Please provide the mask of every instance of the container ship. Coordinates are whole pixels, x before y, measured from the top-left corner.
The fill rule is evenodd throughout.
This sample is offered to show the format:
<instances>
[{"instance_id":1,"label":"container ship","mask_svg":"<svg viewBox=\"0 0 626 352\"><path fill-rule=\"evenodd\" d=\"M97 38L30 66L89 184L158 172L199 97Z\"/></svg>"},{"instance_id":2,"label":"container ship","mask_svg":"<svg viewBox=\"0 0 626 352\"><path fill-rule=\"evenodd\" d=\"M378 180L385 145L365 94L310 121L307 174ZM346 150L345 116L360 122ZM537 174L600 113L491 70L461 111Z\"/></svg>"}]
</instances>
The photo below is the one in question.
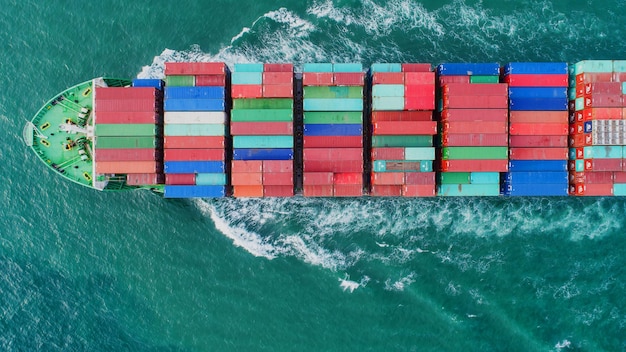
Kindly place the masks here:
<instances>
[{"instance_id":1,"label":"container ship","mask_svg":"<svg viewBox=\"0 0 626 352\"><path fill-rule=\"evenodd\" d=\"M357 63L304 63L299 71L290 63L242 63L229 66L222 62L166 62L164 79L126 79L96 78L74 86L49 99L24 128L23 135L25 142L50 171L78 184L104 191L147 189L169 198L266 197L352 197L521 196L626 196L626 60L588 60L569 65L562 62L536 63L443 63L435 67L427 63L376 63L367 68Z\"/></svg>"}]
</instances>

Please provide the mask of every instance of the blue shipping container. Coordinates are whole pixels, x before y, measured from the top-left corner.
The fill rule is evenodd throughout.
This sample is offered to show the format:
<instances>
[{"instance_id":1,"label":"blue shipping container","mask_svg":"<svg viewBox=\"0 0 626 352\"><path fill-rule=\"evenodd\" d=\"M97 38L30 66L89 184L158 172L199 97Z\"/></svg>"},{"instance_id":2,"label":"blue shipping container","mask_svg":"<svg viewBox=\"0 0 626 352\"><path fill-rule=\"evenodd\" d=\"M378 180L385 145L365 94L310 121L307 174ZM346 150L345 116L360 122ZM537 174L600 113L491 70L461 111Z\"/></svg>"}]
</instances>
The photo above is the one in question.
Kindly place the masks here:
<instances>
[{"instance_id":1,"label":"blue shipping container","mask_svg":"<svg viewBox=\"0 0 626 352\"><path fill-rule=\"evenodd\" d=\"M361 136L363 131L362 124L304 124L304 135L307 136Z\"/></svg>"},{"instance_id":2,"label":"blue shipping container","mask_svg":"<svg viewBox=\"0 0 626 352\"><path fill-rule=\"evenodd\" d=\"M220 161L164 161L164 172L167 174L190 173L221 173L225 172L225 167L224 162Z\"/></svg>"},{"instance_id":3,"label":"blue shipping container","mask_svg":"<svg viewBox=\"0 0 626 352\"><path fill-rule=\"evenodd\" d=\"M509 100L509 104L510 110L517 111L557 111L568 110L568 104L567 97L559 98L514 98L512 96Z\"/></svg>"},{"instance_id":4,"label":"blue shipping container","mask_svg":"<svg viewBox=\"0 0 626 352\"><path fill-rule=\"evenodd\" d=\"M567 99L568 95L566 87L509 87L509 97L512 98L560 98Z\"/></svg>"},{"instance_id":5,"label":"blue shipping container","mask_svg":"<svg viewBox=\"0 0 626 352\"><path fill-rule=\"evenodd\" d=\"M132 84L133 87L151 87L156 88L159 90L163 90L164 83L163 80L159 79L133 79Z\"/></svg>"},{"instance_id":6,"label":"blue shipping container","mask_svg":"<svg viewBox=\"0 0 626 352\"><path fill-rule=\"evenodd\" d=\"M515 183L517 184L507 185L505 188L503 194L507 196L568 196L568 183L550 184L519 184Z\"/></svg>"},{"instance_id":7,"label":"blue shipping container","mask_svg":"<svg viewBox=\"0 0 626 352\"><path fill-rule=\"evenodd\" d=\"M526 171L524 172L509 172L504 175L504 178L507 183L514 184L568 184L568 172L564 171Z\"/></svg>"},{"instance_id":8,"label":"blue shipping container","mask_svg":"<svg viewBox=\"0 0 626 352\"><path fill-rule=\"evenodd\" d=\"M444 63L437 66L437 73L440 75L492 75L499 76L500 72L500 65L497 63Z\"/></svg>"},{"instance_id":9,"label":"blue shipping container","mask_svg":"<svg viewBox=\"0 0 626 352\"><path fill-rule=\"evenodd\" d=\"M166 87L165 92L165 99L225 99L225 88L220 86L206 86L190 87L177 86L173 87Z\"/></svg>"},{"instance_id":10,"label":"blue shipping container","mask_svg":"<svg viewBox=\"0 0 626 352\"><path fill-rule=\"evenodd\" d=\"M225 196L225 186L189 185L164 185L164 198L216 198Z\"/></svg>"},{"instance_id":11,"label":"blue shipping container","mask_svg":"<svg viewBox=\"0 0 626 352\"><path fill-rule=\"evenodd\" d=\"M507 74L568 74L568 67L567 63L561 62L513 62L505 65L504 68L504 73Z\"/></svg>"},{"instance_id":12,"label":"blue shipping container","mask_svg":"<svg viewBox=\"0 0 626 352\"><path fill-rule=\"evenodd\" d=\"M567 166L567 160L510 160L509 163L509 170L514 172L521 171L568 171Z\"/></svg>"},{"instance_id":13,"label":"blue shipping container","mask_svg":"<svg viewBox=\"0 0 626 352\"><path fill-rule=\"evenodd\" d=\"M166 99L164 102L164 107L165 111L225 111L225 103L223 99Z\"/></svg>"},{"instance_id":14,"label":"blue shipping container","mask_svg":"<svg viewBox=\"0 0 626 352\"><path fill-rule=\"evenodd\" d=\"M248 148L246 149L233 149L233 160L293 160L293 149L252 149Z\"/></svg>"}]
</instances>

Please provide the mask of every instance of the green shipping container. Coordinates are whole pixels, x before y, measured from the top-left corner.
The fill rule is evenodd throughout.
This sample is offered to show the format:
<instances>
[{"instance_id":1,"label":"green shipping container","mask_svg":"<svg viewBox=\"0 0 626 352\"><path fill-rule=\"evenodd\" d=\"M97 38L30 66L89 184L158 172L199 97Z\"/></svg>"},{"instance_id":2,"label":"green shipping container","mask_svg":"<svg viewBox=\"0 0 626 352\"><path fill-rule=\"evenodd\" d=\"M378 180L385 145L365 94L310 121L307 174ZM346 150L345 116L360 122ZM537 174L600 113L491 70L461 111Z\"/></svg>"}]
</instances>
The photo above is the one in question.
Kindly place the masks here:
<instances>
[{"instance_id":1,"label":"green shipping container","mask_svg":"<svg viewBox=\"0 0 626 352\"><path fill-rule=\"evenodd\" d=\"M493 160L508 159L508 147L444 147L442 150L442 159L447 160Z\"/></svg>"},{"instance_id":2,"label":"green shipping container","mask_svg":"<svg viewBox=\"0 0 626 352\"><path fill-rule=\"evenodd\" d=\"M405 86L402 84L377 84L372 86L372 97L404 97L405 90Z\"/></svg>"},{"instance_id":3,"label":"green shipping container","mask_svg":"<svg viewBox=\"0 0 626 352\"><path fill-rule=\"evenodd\" d=\"M372 110L377 111L400 111L404 110L405 97L372 97Z\"/></svg>"},{"instance_id":4,"label":"green shipping container","mask_svg":"<svg viewBox=\"0 0 626 352\"><path fill-rule=\"evenodd\" d=\"M626 72L626 60L614 60L613 63L613 72Z\"/></svg>"},{"instance_id":5,"label":"green shipping container","mask_svg":"<svg viewBox=\"0 0 626 352\"><path fill-rule=\"evenodd\" d=\"M363 112L304 112L304 123L307 124L361 124L363 121Z\"/></svg>"},{"instance_id":6,"label":"green shipping container","mask_svg":"<svg viewBox=\"0 0 626 352\"><path fill-rule=\"evenodd\" d=\"M234 66L234 72L263 72L264 70L264 64L262 63L235 63Z\"/></svg>"},{"instance_id":7,"label":"green shipping container","mask_svg":"<svg viewBox=\"0 0 626 352\"><path fill-rule=\"evenodd\" d=\"M334 64L333 65L333 72L363 72L363 69L362 64L358 63L336 63Z\"/></svg>"},{"instance_id":8,"label":"green shipping container","mask_svg":"<svg viewBox=\"0 0 626 352\"><path fill-rule=\"evenodd\" d=\"M435 147L410 147L405 149L405 160L435 160Z\"/></svg>"},{"instance_id":9,"label":"green shipping container","mask_svg":"<svg viewBox=\"0 0 626 352\"><path fill-rule=\"evenodd\" d=\"M470 83L499 83L499 76L489 76L474 75L470 76Z\"/></svg>"},{"instance_id":10,"label":"green shipping container","mask_svg":"<svg viewBox=\"0 0 626 352\"><path fill-rule=\"evenodd\" d=\"M262 84L262 72L233 72L231 76L231 80L232 84L251 85L258 85Z\"/></svg>"},{"instance_id":11,"label":"green shipping container","mask_svg":"<svg viewBox=\"0 0 626 352\"><path fill-rule=\"evenodd\" d=\"M136 137L96 137L96 149L100 148L103 149L115 149L138 148L155 148L157 140L153 137L140 136Z\"/></svg>"},{"instance_id":12,"label":"green shipping container","mask_svg":"<svg viewBox=\"0 0 626 352\"><path fill-rule=\"evenodd\" d=\"M372 73L377 72L402 72L402 64L398 63L373 63L370 68Z\"/></svg>"},{"instance_id":13,"label":"green shipping container","mask_svg":"<svg viewBox=\"0 0 626 352\"><path fill-rule=\"evenodd\" d=\"M626 184L619 184L617 183L613 185L613 195L616 196L626 196Z\"/></svg>"},{"instance_id":14,"label":"green shipping container","mask_svg":"<svg viewBox=\"0 0 626 352\"><path fill-rule=\"evenodd\" d=\"M439 184L469 184L471 180L470 172L441 172L439 175Z\"/></svg>"},{"instance_id":15,"label":"green shipping container","mask_svg":"<svg viewBox=\"0 0 626 352\"><path fill-rule=\"evenodd\" d=\"M293 109L293 99L289 98L277 98L267 99L233 99L233 109Z\"/></svg>"},{"instance_id":16,"label":"green shipping container","mask_svg":"<svg viewBox=\"0 0 626 352\"><path fill-rule=\"evenodd\" d=\"M433 136L372 136L372 147L431 147L433 144Z\"/></svg>"},{"instance_id":17,"label":"green shipping container","mask_svg":"<svg viewBox=\"0 0 626 352\"><path fill-rule=\"evenodd\" d=\"M586 60L578 62L574 66L574 74L577 75L583 73L608 73L613 72L613 61L609 60Z\"/></svg>"},{"instance_id":18,"label":"green shipping container","mask_svg":"<svg viewBox=\"0 0 626 352\"><path fill-rule=\"evenodd\" d=\"M195 179L197 185L226 185L226 174L222 173L197 173Z\"/></svg>"},{"instance_id":19,"label":"green shipping container","mask_svg":"<svg viewBox=\"0 0 626 352\"><path fill-rule=\"evenodd\" d=\"M156 136L156 126L153 124L96 124L95 129L95 136Z\"/></svg>"},{"instance_id":20,"label":"green shipping container","mask_svg":"<svg viewBox=\"0 0 626 352\"><path fill-rule=\"evenodd\" d=\"M363 88L359 86L304 86L304 99L315 98L356 98L363 99Z\"/></svg>"},{"instance_id":21,"label":"green shipping container","mask_svg":"<svg viewBox=\"0 0 626 352\"><path fill-rule=\"evenodd\" d=\"M293 122L293 110L289 109L236 109L231 111L231 121L234 122Z\"/></svg>"},{"instance_id":22,"label":"green shipping container","mask_svg":"<svg viewBox=\"0 0 626 352\"><path fill-rule=\"evenodd\" d=\"M471 172L470 175L470 183L473 184L493 184L500 183L500 173L498 172Z\"/></svg>"},{"instance_id":23,"label":"green shipping container","mask_svg":"<svg viewBox=\"0 0 626 352\"><path fill-rule=\"evenodd\" d=\"M195 76L191 76L181 75L179 76L166 76L166 86L174 87L175 86L194 86L195 84Z\"/></svg>"},{"instance_id":24,"label":"green shipping container","mask_svg":"<svg viewBox=\"0 0 626 352\"><path fill-rule=\"evenodd\" d=\"M304 99L303 105L305 111L363 111L363 99L345 98L340 98L338 99Z\"/></svg>"},{"instance_id":25,"label":"green shipping container","mask_svg":"<svg viewBox=\"0 0 626 352\"><path fill-rule=\"evenodd\" d=\"M377 160L372 163L372 167L374 172L433 172L433 162L429 160L421 161L390 160Z\"/></svg>"},{"instance_id":26,"label":"green shipping container","mask_svg":"<svg viewBox=\"0 0 626 352\"><path fill-rule=\"evenodd\" d=\"M233 148L271 149L278 148L293 148L294 140L292 136L233 136Z\"/></svg>"},{"instance_id":27,"label":"green shipping container","mask_svg":"<svg viewBox=\"0 0 626 352\"><path fill-rule=\"evenodd\" d=\"M333 64L331 63L304 63L303 68L303 72L333 72Z\"/></svg>"},{"instance_id":28,"label":"green shipping container","mask_svg":"<svg viewBox=\"0 0 626 352\"><path fill-rule=\"evenodd\" d=\"M165 136L225 136L225 124L166 124L164 128L164 132Z\"/></svg>"}]
</instances>

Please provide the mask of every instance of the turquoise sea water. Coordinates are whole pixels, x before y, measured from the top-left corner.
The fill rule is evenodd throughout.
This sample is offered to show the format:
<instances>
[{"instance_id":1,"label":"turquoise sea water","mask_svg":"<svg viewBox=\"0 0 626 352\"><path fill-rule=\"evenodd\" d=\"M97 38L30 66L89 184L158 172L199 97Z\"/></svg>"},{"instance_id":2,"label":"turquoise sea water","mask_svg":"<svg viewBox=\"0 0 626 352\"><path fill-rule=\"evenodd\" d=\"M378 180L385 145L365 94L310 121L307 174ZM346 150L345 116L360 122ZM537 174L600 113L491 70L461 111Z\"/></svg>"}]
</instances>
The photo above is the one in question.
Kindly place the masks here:
<instances>
[{"instance_id":1,"label":"turquoise sea water","mask_svg":"<svg viewBox=\"0 0 626 352\"><path fill-rule=\"evenodd\" d=\"M256 1L62 1L4 0L3 4L0 115L0 195L0 350L7 351L491 351L626 351L626 200L589 198L461 199L403 199L165 200L148 192L100 193L65 181L49 172L21 142L21 127L45 101L62 89L96 76L125 77L159 77L167 60L284 61L296 63L326 61L371 63L375 62L532 61L575 61L583 59L626 59L626 4L623 0L550 2L533 0L437 1L396 0Z\"/></svg>"}]
</instances>

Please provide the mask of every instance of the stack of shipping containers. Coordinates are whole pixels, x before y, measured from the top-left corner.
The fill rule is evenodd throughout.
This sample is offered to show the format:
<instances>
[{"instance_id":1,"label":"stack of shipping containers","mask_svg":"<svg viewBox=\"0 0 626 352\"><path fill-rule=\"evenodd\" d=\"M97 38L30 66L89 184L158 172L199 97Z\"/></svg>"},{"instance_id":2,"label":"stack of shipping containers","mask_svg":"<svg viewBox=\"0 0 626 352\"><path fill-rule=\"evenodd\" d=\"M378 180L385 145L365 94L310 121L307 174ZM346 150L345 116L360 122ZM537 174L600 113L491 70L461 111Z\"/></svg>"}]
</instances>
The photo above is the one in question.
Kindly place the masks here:
<instances>
[{"instance_id":1,"label":"stack of shipping containers","mask_svg":"<svg viewBox=\"0 0 626 352\"><path fill-rule=\"evenodd\" d=\"M626 111L624 97L626 89L626 61L590 60L576 63L570 70L570 156L569 168L570 194L580 196L626 196L626 167L624 158L626 154L624 150L626 145Z\"/></svg>"},{"instance_id":2,"label":"stack of shipping containers","mask_svg":"<svg viewBox=\"0 0 626 352\"><path fill-rule=\"evenodd\" d=\"M438 196L496 196L500 194L500 173L508 171L508 95L506 83L499 83L500 66L496 63L446 63L438 66L439 84L441 88L440 109L440 167Z\"/></svg>"},{"instance_id":3,"label":"stack of shipping containers","mask_svg":"<svg viewBox=\"0 0 626 352\"><path fill-rule=\"evenodd\" d=\"M363 174L364 170L363 149L363 101L364 73L361 64L343 64L322 63L318 64L303 64L303 83L304 89L303 106L304 112L303 123L303 195L308 197L315 196L331 197L336 196L363 196Z\"/></svg>"},{"instance_id":4,"label":"stack of shipping containers","mask_svg":"<svg viewBox=\"0 0 626 352\"><path fill-rule=\"evenodd\" d=\"M437 132L437 123L432 119L435 105L435 76L430 64L372 64L370 71L372 86L372 144L371 155L372 167L370 196L398 196L421 197L436 196L436 179L432 164L435 157L435 149L433 145L433 137Z\"/></svg>"},{"instance_id":5,"label":"stack of shipping containers","mask_svg":"<svg viewBox=\"0 0 626 352\"><path fill-rule=\"evenodd\" d=\"M209 63L169 62L165 64L166 83L164 105L164 162L165 178L164 197L169 198L210 197L224 197L227 193L226 160L227 114L227 79L228 69L224 63L215 62Z\"/></svg>"},{"instance_id":6,"label":"stack of shipping containers","mask_svg":"<svg viewBox=\"0 0 626 352\"><path fill-rule=\"evenodd\" d=\"M96 139L93 153L96 175L126 175L126 183L130 185L149 185L162 184L162 160L159 150L159 139L161 116L162 90L152 87L95 87L95 95L94 122Z\"/></svg>"},{"instance_id":7,"label":"stack of shipping containers","mask_svg":"<svg viewBox=\"0 0 626 352\"><path fill-rule=\"evenodd\" d=\"M566 63L517 63L508 63L504 68L504 81L509 84L509 159L509 172L503 176L503 194L513 196L565 196L568 192L568 180L567 167L568 151L567 147L568 133L567 89L568 69Z\"/></svg>"},{"instance_id":8,"label":"stack of shipping containers","mask_svg":"<svg viewBox=\"0 0 626 352\"><path fill-rule=\"evenodd\" d=\"M232 87L233 109L231 113L231 133L233 137L233 158L231 170L231 179L234 197L286 197L294 195L293 150L294 146L293 129L293 64L256 64L235 64L232 76Z\"/></svg>"}]
</instances>

